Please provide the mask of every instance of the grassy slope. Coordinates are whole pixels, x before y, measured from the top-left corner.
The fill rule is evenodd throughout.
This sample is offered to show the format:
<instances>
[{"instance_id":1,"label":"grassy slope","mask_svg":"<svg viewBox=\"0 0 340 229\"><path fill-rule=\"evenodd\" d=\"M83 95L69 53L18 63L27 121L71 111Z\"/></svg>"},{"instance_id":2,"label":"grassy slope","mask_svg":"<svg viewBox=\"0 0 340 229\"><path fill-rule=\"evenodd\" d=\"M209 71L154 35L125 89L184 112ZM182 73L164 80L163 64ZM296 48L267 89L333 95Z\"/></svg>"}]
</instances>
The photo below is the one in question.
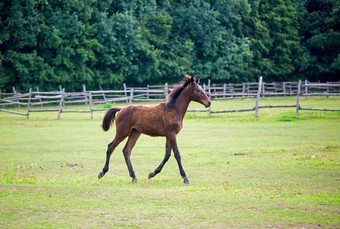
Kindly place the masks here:
<instances>
[{"instance_id":1,"label":"grassy slope","mask_svg":"<svg viewBox=\"0 0 340 229\"><path fill-rule=\"evenodd\" d=\"M210 119L206 113L188 113L184 122L184 128L178 136L179 148L182 154L183 165L192 185L184 185L178 171L178 167L173 155L160 174L151 180L147 180L147 174L155 169L163 159L165 139L141 136L132 154L132 161L139 183L132 184L122 154L123 142L116 150L112 157L110 170L103 179L98 180L96 176L104 165L106 146L112 140L114 131L104 132L99 127L104 112L95 112L93 120L89 120L89 114L62 114L61 120L56 121L56 113L32 113L29 120L12 114L0 113L0 227L8 227L19 226L28 228L35 227L97 227L188 228L301 227L316 228L320 226L332 228L340 226L339 207L340 112L311 112L301 111L300 117L296 118L294 109L260 109L259 118L255 120L253 112L213 115ZM340 108L340 98L315 98L301 101L302 107ZM236 109L253 107L254 99L213 102L213 109ZM261 104L294 104L294 98L281 99L273 98L261 100ZM200 104L192 104L191 108L201 108Z\"/></svg>"}]
</instances>

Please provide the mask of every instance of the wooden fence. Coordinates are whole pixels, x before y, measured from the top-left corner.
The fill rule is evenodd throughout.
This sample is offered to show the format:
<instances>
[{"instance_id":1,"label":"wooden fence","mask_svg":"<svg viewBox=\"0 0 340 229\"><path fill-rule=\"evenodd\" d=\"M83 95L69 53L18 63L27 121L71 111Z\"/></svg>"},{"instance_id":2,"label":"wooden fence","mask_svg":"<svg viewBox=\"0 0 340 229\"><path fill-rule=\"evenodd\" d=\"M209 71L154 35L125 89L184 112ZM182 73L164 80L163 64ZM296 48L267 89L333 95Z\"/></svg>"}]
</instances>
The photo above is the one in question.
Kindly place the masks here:
<instances>
[{"instance_id":1,"label":"wooden fence","mask_svg":"<svg viewBox=\"0 0 340 229\"><path fill-rule=\"evenodd\" d=\"M28 120L30 112L46 112L51 111L58 112L57 119L60 119L61 113L70 112L89 112L92 119L94 111L106 110L105 108L99 109L94 108L94 105L99 104L118 102L124 102L130 104L136 101L165 101L172 88L168 84L152 86L150 84L143 88L137 88L127 87L125 83L122 90L104 90L92 91L87 91L84 84L82 92L67 92L61 86L59 91L41 92L37 87L34 92L31 88L28 93L18 93L14 87L12 93L0 93L0 111L27 116ZM262 108L277 108L296 107L296 115L299 116L299 110L339 111L334 109L306 108L301 107L299 98L302 96L340 96L340 82L316 83L312 83L307 81L270 83L262 82L262 77L260 77L258 82L253 83L231 84L219 84L211 83L210 79L207 84L203 84L202 88L212 100L218 100L244 98L256 98L256 102L254 108L235 110L226 110L214 111L210 109L196 110L187 110L190 112L209 112L209 115L217 113L255 111L255 117L258 117L258 110ZM296 105L274 105L260 106L259 101L261 96L296 96L297 100ZM86 110L75 110L63 109L69 104L85 104L90 109ZM20 108L23 106L27 108L27 112L23 113L9 110L13 106ZM56 106L56 109L45 109L43 105Z\"/></svg>"}]
</instances>

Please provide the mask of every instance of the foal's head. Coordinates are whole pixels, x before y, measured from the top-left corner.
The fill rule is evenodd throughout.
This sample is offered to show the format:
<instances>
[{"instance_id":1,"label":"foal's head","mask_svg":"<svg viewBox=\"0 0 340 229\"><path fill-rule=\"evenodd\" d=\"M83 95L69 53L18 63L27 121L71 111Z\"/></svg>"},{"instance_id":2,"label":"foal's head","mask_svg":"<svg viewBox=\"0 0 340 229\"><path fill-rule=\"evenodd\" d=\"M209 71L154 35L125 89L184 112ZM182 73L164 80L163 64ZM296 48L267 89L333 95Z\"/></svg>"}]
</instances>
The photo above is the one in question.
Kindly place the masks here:
<instances>
[{"instance_id":1,"label":"foal's head","mask_svg":"<svg viewBox=\"0 0 340 229\"><path fill-rule=\"evenodd\" d=\"M185 75L185 80L188 85L187 87L188 93L190 100L192 100L202 104L203 105L207 108L208 107L211 105L211 101L202 88L199 84L200 79L196 79L195 77L187 75Z\"/></svg>"},{"instance_id":2,"label":"foal's head","mask_svg":"<svg viewBox=\"0 0 340 229\"><path fill-rule=\"evenodd\" d=\"M171 107L175 106L175 103L182 93L184 91L189 101L195 101L200 103L204 105L205 107L209 107L211 103L209 98L199 84L199 80L194 77L187 75L185 75L184 79L181 84L174 88L170 94L169 95L168 99L167 106Z\"/></svg>"}]
</instances>

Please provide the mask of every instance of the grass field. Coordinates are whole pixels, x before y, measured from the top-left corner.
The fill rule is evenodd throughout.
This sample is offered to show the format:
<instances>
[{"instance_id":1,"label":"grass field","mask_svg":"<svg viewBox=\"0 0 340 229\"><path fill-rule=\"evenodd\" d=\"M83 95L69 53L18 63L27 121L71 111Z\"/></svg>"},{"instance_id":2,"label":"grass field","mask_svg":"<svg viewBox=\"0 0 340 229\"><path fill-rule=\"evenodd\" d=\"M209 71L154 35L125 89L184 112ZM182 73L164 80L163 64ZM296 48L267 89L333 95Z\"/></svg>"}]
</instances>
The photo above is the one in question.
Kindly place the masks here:
<instances>
[{"instance_id":1,"label":"grass field","mask_svg":"<svg viewBox=\"0 0 340 229\"><path fill-rule=\"evenodd\" d=\"M31 113L29 120L21 116L0 112L0 228L118 228L122 227L135 228L340 228L340 112L320 112L300 111L300 116L296 117L294 108L261 109L258 118L254 118L254 112L215 114L209 118L207 113L187 113L182 131L177 137L183 165L192 184L186 186L179 174L177 163L172 155L162 172L149 181L146 176L155 169L163 159L165 151L165 139L141 136L134 149L131 158L138 180L137 184L131 182L122 153L124 142L118 146L111 158L110 171L99 181L96 174L104 167L106 146L114 138L114 128L107 133L101 130L100 125L104 112L96 112L92 121L88 114L63 113L60 120L56 120L57 112L43 113ZM301 99L301 107L340 108L340 98L317 98ZM212 110L249 108L254 106L254 99L213 101ZM295 98L270 98L261 100L260 105L279 104L295 104ZM191 108L203 108L198 104L192 103ZM85 107L72 107L77 110Z\"/></svg>"}]
</instances>

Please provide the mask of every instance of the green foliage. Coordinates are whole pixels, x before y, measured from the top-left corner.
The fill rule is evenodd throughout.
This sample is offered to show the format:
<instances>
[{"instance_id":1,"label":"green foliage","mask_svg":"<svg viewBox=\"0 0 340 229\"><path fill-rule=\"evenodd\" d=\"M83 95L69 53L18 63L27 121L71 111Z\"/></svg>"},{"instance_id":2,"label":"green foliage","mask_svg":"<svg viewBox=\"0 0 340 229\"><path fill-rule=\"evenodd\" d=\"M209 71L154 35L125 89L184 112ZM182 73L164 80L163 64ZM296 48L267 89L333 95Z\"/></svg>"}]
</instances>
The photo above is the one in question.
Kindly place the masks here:
<instances>
[{"instance_id":1,"label":"green foliage","mask_svg":"<svg viewBox=\"0 0 340 229\"><path fill-rule=\"evenodd\" d=\"M295 77L294 72L298 67L299 62L302 52L302 47L300 46L299 27L297 16L297 12L290 1L277 0L273 1L265 0L251 0L252 11L250 17L245 17L245 36L251 37L251 49L254 53L254 57L251 69L252 74L258 75L262 75L266 81L275 81L294 80Z\"/></svg>"},{"instance_id":2,"label":"green foliage","mask_svg":"<svg viewBox=\"0 0 340 229\"><path fill-rule=\"evenodd\" d=\"M340 6L340 1L324 0L309 0L304 2L305 7L304 9L296 3L297 6L303 9L299 18L301 26L300 32L303 38L302 43L304 48L303 61L303 65L300 70L302 74L308 75L312 80L333 81L339 79L340 66L339 62L340 58L340 22L339 18Z\"/></svg>"},{"instance_id":3,"label":"green foliage","mask_svg":"<svg viewBox=\"0 0 340 229\"><path fill-rule=\"evenodd\" d=\"M68 91L81 90L82 84L86 84L88 89L97 89L99 84L105 89L120 88L123 82L133 86L171 82L176 82L186 73L222 82L233 82L256 81L259 75L263 76L265 81L279 81L306 78L312 80L336 80L340 70L339 19L340 1L324 0L273 0L231 0L157 1L71 0L64 1L52 0L5 0L0 3L0 90L10 91L13 85L20 90L26 91L31 87L39 86L41 90L55 89L62 84Z\"/></svg>"}]
</instances>

